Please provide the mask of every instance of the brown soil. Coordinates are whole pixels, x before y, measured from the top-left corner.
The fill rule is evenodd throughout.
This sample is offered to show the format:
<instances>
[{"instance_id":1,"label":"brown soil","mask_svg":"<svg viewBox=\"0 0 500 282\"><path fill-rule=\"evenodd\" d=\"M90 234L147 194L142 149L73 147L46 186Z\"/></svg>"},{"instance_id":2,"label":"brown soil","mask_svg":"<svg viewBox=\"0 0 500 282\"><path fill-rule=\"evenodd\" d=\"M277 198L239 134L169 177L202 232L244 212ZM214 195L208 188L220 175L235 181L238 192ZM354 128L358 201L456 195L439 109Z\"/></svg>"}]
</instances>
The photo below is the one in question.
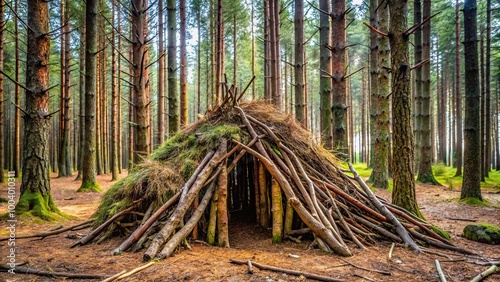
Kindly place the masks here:
<instances>
[{"instance_id":1,"label":"brown soil","mask_svg":"<svg viewBox=\"0 0 500 282\"><path fill-rule=\"evenodd\" d=\"M351 245L354 257L344 258L308 249L310 241L305 241L300 244L289 242L276 245L271 244L270 231L259 228L255 224L236 220L235 216L230 223L231 249L206 246L195 242L191 242L192 250L183 250L171 257L121 281L309 281L305 278L255 269L252 275L246 273L247 267L229 263L230 258L242 260L250 259L260 263L338 278L348 281L409 281L439 281L435 266L435 259L439 260L445 274L449 281L468 281L489 267L470 263L479 259L465 256L457 253L431 248L432 253L417 254L397 244L390 262L387 258L391 243L382 242L365 250L358 249ZM112 275L123 270L130 270L143 264L142 253L125 253L119 256L112 256L111 251L122 241L118 240L107 241L100 245L89 245L72 249L68 247L76 240L65 237L69 235L79 235L86 234L88 230L72 231L40 240L34 239L19 239L16 243L16 262L27 262L29 266L38 270ZM419 185L417 189L417 196L423 213L427 220L450 232L453 242L458 246L496 260L500 260L500 246L489 245L466 240L460 236L462 230L469 222L451 219L456 218L472 219L500 226L500 193L485 191L484 196L490 203L491 207L477 207L458 203L459 191L437 186ZM88 220L99 204L101 193L76 193L80 183L70 178L56 178L54 174L51 182L53 196L58 207L65 213L76 216L76 219L45 223L30 219L23 219L17 222L16 236L32 234L48 230L58 225L70 226ZM67 281L62 278L51 278L20 274L13 275L3 272L0 276L0 281ZM97 178L104 192L112 185L109 174ZM0 262L5 263L9 248L4 240L0 245ZM497 272L483 281L500 281L500 273ZM7 186L3 183L0 187L0 196L5 198L7 194ZM0 206L0 213L5 213L8 205L3 202ZM0 237L6 237L8 233L6 228L1 228ZM380 196L389 198L387 191L377 191ZM376 270L390 272L390 276L368 270ZM2 227L7 223L3 220Z\"/></svg>"}]
</instances>

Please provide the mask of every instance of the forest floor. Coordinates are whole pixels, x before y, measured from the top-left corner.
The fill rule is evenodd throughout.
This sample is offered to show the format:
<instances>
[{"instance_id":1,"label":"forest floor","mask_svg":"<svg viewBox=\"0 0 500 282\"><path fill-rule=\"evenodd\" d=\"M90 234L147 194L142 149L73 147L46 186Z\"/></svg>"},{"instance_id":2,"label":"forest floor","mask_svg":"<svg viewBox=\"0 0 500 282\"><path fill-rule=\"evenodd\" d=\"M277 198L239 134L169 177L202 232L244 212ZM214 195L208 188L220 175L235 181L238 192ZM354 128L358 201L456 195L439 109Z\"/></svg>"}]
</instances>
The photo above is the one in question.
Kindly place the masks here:
<instances>
[{"instance_id":1,"label":"forest floor","mask_svg":"<svg viewBox=\"0 0 500 282\"><path fill-rule=\"evenodd\" d=\"M328 276L349 281L439 281L434 259L439 260L448 281L468 281L489 267L472 263L482 261L476 258L434 248L429 249L432 253L418 254L400 245L396 245L390 261L387 256L392 243L382 241L364 251L352 245L353 257L344 258L308 249L310 242L305 241L300 244L287 241L276 245L271 244L270 230L261 229L253 223L237 221L234 216L230 223L230 236L231 248L210 247L195 242L191 242L192 250L182 250L172 257L156 263L152 266L122 281L310 281L305 278L255 269L253 274L247 274L247 266L230 264L230 259L251 260L259 263ZM134 253L127 252L113 257L110 252L122 242L118 239L71 249L68 247L76 240L67 235L79 235L87 233L87 229L68 232L43 239L17 239L15 249L17 263L27 262L30 267L38 270L111 275L143 265L142 252ZM492 259L500 260L500 245L488 245L467 240L461 237L462 230L469 222L452 218L471 219L500 226L500 191L497 187L483 190L483 197L489 201L488 206L471 206L458 202L460 188L451 189L443 186L417 185L417 196L419 205L426 219L450 233L454 244ZM16 224L16 236L32 234L48 231L58 225L70 226L88 220L98 207L102 193L76 193L80 183L70 178L58 178L52 174L51 184L53 197L60 210L77 218L55 222L42 222L30 219L21 219ZM0 281L68 281L63 278L51 278L29 275L0 272ZM104 192L112 185L109 174L96 177ZM6 263L9 248L4 240L0 245L0 263ZM0 237L8 236L5 219L1 224ZM483 281L500 281L499 271ZM1 184L0 195L5 198L7 194L7 184ZM390 192L379 190L377 194L385 198L390 198ZM0 214L7 212L7 203L0 203ZM392 275L385 275L372 270L388 272ZM74 279L70 281L98 281Z\"/></svg>"}]
</instances>

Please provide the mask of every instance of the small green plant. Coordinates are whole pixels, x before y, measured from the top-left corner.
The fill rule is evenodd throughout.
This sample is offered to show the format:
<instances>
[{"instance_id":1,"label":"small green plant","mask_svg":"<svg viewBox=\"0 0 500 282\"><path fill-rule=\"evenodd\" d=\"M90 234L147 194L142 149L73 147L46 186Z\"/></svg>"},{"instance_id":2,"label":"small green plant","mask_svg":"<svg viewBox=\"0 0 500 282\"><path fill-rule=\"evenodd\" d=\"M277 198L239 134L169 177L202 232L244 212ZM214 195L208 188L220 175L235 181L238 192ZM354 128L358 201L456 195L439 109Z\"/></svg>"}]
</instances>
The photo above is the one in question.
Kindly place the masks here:
<instances>
[{"instance_id":1,"label":"small green plant","mask_svg":"<svg viewBox=\"0 0 500 282\"><path fill-rule=\"evenodd\" d=\"M440 176L444 175L447 171L448 169L445 165L445 164L441 162L433 166L434 170L434 175L436 176Z\"/></svg>"}]
</instances>

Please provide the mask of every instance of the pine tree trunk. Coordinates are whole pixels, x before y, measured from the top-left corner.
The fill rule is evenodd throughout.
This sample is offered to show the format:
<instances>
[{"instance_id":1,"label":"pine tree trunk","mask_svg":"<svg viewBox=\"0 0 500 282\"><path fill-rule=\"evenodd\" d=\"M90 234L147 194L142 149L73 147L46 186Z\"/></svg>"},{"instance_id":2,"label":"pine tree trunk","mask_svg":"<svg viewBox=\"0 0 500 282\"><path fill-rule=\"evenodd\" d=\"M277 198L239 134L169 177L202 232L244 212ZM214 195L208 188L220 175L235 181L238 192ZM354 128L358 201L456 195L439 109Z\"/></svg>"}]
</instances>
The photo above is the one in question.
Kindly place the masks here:
<instances>
[{"instance_id":1,"label":"pine tree trunk","mask_svg":"<svg viewBox=\"0 0 500 282\"><path fill-rule=\"evenodd\" d=\"M163 1L158 1L158 62L157 95L158 106L157 107L157 146L161 146L165 140L165 83L164 79L165 75L164 71L165 69L165 60L164 37L164 28Z\"/></svg>"},{"instance_id":2,"label":"pine tree trunk","mask_svg":"<svg viewBox=\"0 0 500 282\"><path fill-rule=\"evenodd\" d=\"M480 36L480 78L480 136L480 147L481 169L480 167L481 175L481 181L485 181L484 167L485 155L485 142L486 138L485 133L485 90L485 68L484 55L485 51L484 42L484 31L481 27Z\"/></svg>"},{"instance_id":3,"label":"pine tree trunk","mask_svg":"<svg viewBox=\"0 0 500 282\"><path fill-rule=\"evenodd\" d=\"M83 19L80 29L80 35L79 58L80 59L79 66L79 129L78 134L79 138L78 159L78 174L75 180L81 180L83 176L83 162L84 158L85 126L85 64L86 45L85 38L85 23Z\"/></svg>"},{"instance_id":4,"label":"pine tree trunk","mask_svg":"<svg viewBox=\"0 0 500 282\"><path fill-rule=\"evenodd\" d=\"M422 67L415 68L414 77L414 126L415 148L415 164L420 164L420 155L421 136L422 116L421 114L422 110ZM414 63L416 64L421 63L423 59L422 54L422 28L417 28L413 35L414 39ZM422 21L422 9L421 0L414 0L414 25L419 25ZM418 167L415 168L418 170Z\"/></svg>"},{"instance_id":5,"label":"pine tree trunk","mask_svg":"<svg viewBox=\"0 0 500 282\"><path fill-rule=\"evenodd\" d=\"M394 152L398 152L398 157L393 159L392 169L394 182L393 183L392 202L397 205L420 217L422 217L417 204L415 191L414 164L414 143L411 122L412 113L410 85L409 38L405 33L407 29L407 2L403 0L395 0L390 2L390 19L389 38L391 49L392 73L393 77L392 82L392 96L393 102L392 106L393 120L393 148Z\"/></svg>"},{"instance_id":6,"label":"pine tree trunk","mask_svg":"<svg viewBox=\"0 0 500 282\"><path fill-rule=\"evenodd\" d=\"M376 137L374 149L373 169L371 177L373 187L385 189L389 187L388 179L389 177L388 162L390 142L390 121L389 117L390 109L390 74L388 69L390 65L390 47L388 38L379 36L378 46L379 50L378 58L379 62L378 78L377 76L378 84L377 103L375 135ZM383 4L384 0L378 2L379 7L378 12L378 29L385 33L389 30L389 7Z\"/></svg>"},{"instance_id":7,"label":"pine tree trunk","mask_svg":"<svg viewBox=\"0 0 500 282\"><path fill-rule=\"evenodd\" d=\"M462 147L463 141L462 132L463 134L462 125L462 109L461 86L461 75L460 52L461 43L460 40L460 25L459 8L459 4L458 0L456 0L455 9L455 75L455 115L456 137L457 142L456 145L456 164L457 170L454 176L458 176L462 175L462 159L463 149Z\"/></svg>"},{"instance_id":8,"label":"pine tree trunk","mask_svg":"<svg viewBox=\"0 0 500 282\"><path fill-rule=\"evenodd\" d=\"M485 141L485 145L484 164L483 173L485 177L489 177L489 173L491 166L491 107L490 103L491 91L491 31L491 0L487 0L487 4L486 35L485 74L485 96L484 101L485 109L484 113L485 115L484 126L485 128L484 135L486 139Z\"/></svg>"},{"instance_id":9,"label":"pine tree trunk","mask_svg":"<svg viewBox=\"0 0 500 282\"><path fill-rule=\"evenodd\" d=\"M72 169L70 151L70 88L71 84L70 75L70 33L69 10L69 4L67 0L65 1L61 1L61 10L65 9L61 16L64 23L63 33L61 36L61 59L65 62L61 62L61 95L61 122L59 165L59 177L67 177L72 175Z\"/></svg>"},{"instance_id":10,"label":"pine tree trunk","mask_svg":"<svg viewBox=\"0 0 500 282\"><path fill-rule=\"evenodd\" d=\"M222 81L224 69L223 65L224 55L224 32L223 11L222 0L217 0L217 8L216 33L215 58L216 56L215 63L215 103L214 107L218 105L222 99Z\"/></svg>"},{"instance_id":11,"label":"pine tree trunk","mask_svg":"<svg viewBox=\"0 0 500 282\"><path fill-rule=\"evenodd\" d=\"M114 181L118 179L118 126L118 102L119 104L118 95L118 87L119 87L117 75L118 70L117 67L117 51L115 50L116 42L115 30L112 28L111 39L111 43L113 46L112 50L112 54L111 87L111 128L111 180ZM112 7L112 22L115 23L115 3L113 0Z\"/></svg>"},{"instance_id":12,"label":"pine tree trunk","mask_svg":"<svg viewBox=\"0 0 500 282\"><path fill-rule=\"evenodd\" d=\"M24 117L24 129L22 182L20 190L21 195L16 208L18 214L31 211L33 215L45 219L53 218L52 212L59 212L54 203L51 195L49 169L49 147L48 140L50 127L49 100L49 59L50 53L49 16L48 2L37 0L28 0L28 26L29 24L27 43L26 94L25 98L26 106L26 113Z\"/></svg>"},{"instance_id":13,"label":"pine tree trunk","mask_svg":"<svg viewBox=\"0 0 500 282\"><path fill-rule=\"evenodd\" d=\"M304 0L295 0L294 23L294 33L295 45L294 53L295 57L294 72L295 82L294 86L295 94L295 116L298 122L301 123L302 127L307 128L307 117L306 113L307 105L305 98L304 66L305 62L304 57L304 43L305 39L304 34Z\"/></svg>"},{"instance_id":14,"label":"pine tree trunk","mask_svg":"<svg viewBox=\"0 0 500 282\"><path fill-rule=\"evenodd\" d=\"M322 13L320 13L320 122L321 140L326 148L333 148L332 115L332 92L331 94L332 81L330 77L332 70L331 53L328 48L331 44L331 34L330 29L329 16ZM328 0L320 0L319 5L320 10L326 13L330 13L330 4Z\"/></svg>"},{"instance_id":15,"label":"pine tree trunk","mask_svg":"<svg viewBox=\"0 0 500 282\"><path fill-rule=\"evenodd\" d=\"M431 25L429 20L423 25L422 40L422 61L429 60L422 65L422 84L421 107L421 112L418 117L421 117L420 129L420 154L418 168L418 174L417 181L424 183L428 183L436 185L439 184L435 179L432 170L432 147L430 126L431 128L430 119L430 109L431 105L430 100L430 88L431 84L430 75L430 47ZM423 19L428 19L431 15L431 5L430 0L424 0L423 5ZM442 130L446 130L445 126ZM443 104L446 108L446 103Z\"/></svg>"},{"instance_id":16,"label":"pine tree trunk","mask_svg":"<svg viewBox=\"0 0 500 282\"><path fill-rule=\"evenodd\" d=\"M16 177L19 177L21 174L21 113L20 109L16 107L14 110L15 115L14 122L14 149L13 168L15 172ZM21 65L19 39L20 38L18 24L18 18L14 16L14 22L15 50L15 80L19 82L21 79ZM15 87L15 93L14 102L17 106L21 106L21 90L20 86L16 84ZM15 13L18 14L19 0L15 0Z\"/></svg>"},{"instance_id":17,"label":"pine tree trunk","mask_svg":"<svg viewBox=\"0 0 500 282\"><path fill-rule=\"evenodd\" d=\"M345 77L345 44L346 40L345 29L346 25L345 20L345 15L346 5L345 0L332 0L332 21L331 25L332 37L331 45L332 63L332 114L333 118L332 123L334 149L338 152L342 154L342 158L348 158L349 156L348 132L347 95L347 89Z\"/></svg>"},{"instance_id":18,"label":"pine tree trunk","mask_svg":"<svg viewBox=\"0 0 500 282\"><path fill-rule=\"evenodd\" d=\"M180 116L180 125L184 126L188 124L188 95L187 72L188 68L187 61L186 31L186 0L180 0L179 13L180 11L180 28L179 32L180 46L180 101L180 109L181 107Z\"/></svg>"},{"instance_id":19,"label":"pine tree trunk","mask_svg":"<svg viewBox=\"0 0 500 282\"><path fill-rule=\"evenodd\" d=\"M277 181L273 179L272 182L272 189L271 193L272 201L272 243L282 243L283 231L284 215L281 189Z\"/></svg>"},{"instance_id":20,"label":"pine tree trunk","mask_svg":"<svg viewBox=\"0 0 500 282\"><path fill-rule=\"evenodd\" d=\"M229 228L228 205L228 178L227 163L223 161L221 172L218 177L218 182L217 191L218 195L217 208L217 221L218 241L217 246L230 248L229 239L229 233L228 226ZM226 140L223 140L221 146L223 146L227 149Z\"/></svg>"},{"instance_id":21,"label":"pine tree trunk","mask_svg":"<svg viewBox=\"0 0 500 282\"><path fill-rule=\"evenodd\" d=\"M465 72L465 107L464 136L464 163L463 182L461 192L461 199L472 197L482 200L480 185L481 175L480 140L480 106L479 73L477 43L477 20L476 9L477 7L476 0L466 0L464 3L464 33L465 37L464 42Z\"/></svg>"},{"instance_id":22,"label":"pine tree trunk","mask_svg":"<svg viewBox=\"0 0 500 282\"><path fill-rule=\"evenodd\" d=\"M176 74L177 67L176 56L176 0L167 0L167 24L168 34L167 59L168 81L168 127L169 137L176 133L179 129L179 101L177 89Z\"/></svg>"},{"instance_id":23,"label":"pine tree trunk","mask_svg":"<svg viewBox=\"0 0 500 282\"><path fill-rule=\"evenodd\" d=\"M101 190L95 179L96 172L95 170L96 160L95 144L96 134L96 123L95 119L96 115L96 63L97 41L97 18L98 0L87 0L86 4L85 31L85 118L85 133L83 147L84 147L82 173L82 184L78 191L92 191Z\"/></svg>"},{"instance_id":24,"label":"pine tree trunk","mask_svg":"<svg viewBox=\"0 0 500 282\"><path fill-rule=\"evenodd\" d=\"M370 97L369 103L370 107L369 114L369 119L370 145L368 163L369 167L373 167L374 163L374 157L378 130L377 129L378 104L379 90L378 76L380 71L379 60L379 46L378 35L374 32L370 32L370 85L369 89ZM370 0L370 4L369 8L370 12L370 25L375 28L378 28L378 15L377 10L378 4L378 0Z\"/></svg>"},{"instance_id":25,"label":"pine tree trunk","mask_svg":"<svg viewBox=\"0 0 500 282\"><path fill-rule=\"evenodd\" d=\"M0 72L0 183L5 183L4 176L4 164L5 160L4 151L4 102L3 104L4 98L4 76ZM6 24L4 17L4 0L0 0L0 68L3 72L4 68L4 32Z\"/></svg>"}]
</instances>

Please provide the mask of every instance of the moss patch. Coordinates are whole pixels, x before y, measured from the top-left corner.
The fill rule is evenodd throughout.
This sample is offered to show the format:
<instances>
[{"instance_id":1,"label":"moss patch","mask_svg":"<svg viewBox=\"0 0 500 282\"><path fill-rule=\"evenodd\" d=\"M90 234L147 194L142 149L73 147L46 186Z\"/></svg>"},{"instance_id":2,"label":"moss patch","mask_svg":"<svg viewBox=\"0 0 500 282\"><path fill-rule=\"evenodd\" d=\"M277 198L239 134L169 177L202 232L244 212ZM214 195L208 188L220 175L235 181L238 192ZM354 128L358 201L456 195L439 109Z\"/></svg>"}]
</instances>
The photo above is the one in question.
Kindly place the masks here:
<instances>
[{"instance_id":1,"label":"moss patch","mask_svg":"<svg viewBox=\"0 0 500 282\"><path fill-rule=\"evenodd\" d=\"M79 192L99 192L102 190L100 186L96 183L98 182L85 180L84 182L83 180L81 187L76 191Z\"/></svg>"},{"instance_id":2,"label":"moss patch","mask_svg":"<svg viewBox=\"0 0 500 282\"><path fill-rule=\"evenodd\" d=\"M447 239L449 242L451 239L451 237L449 233L445 231L434 225L432 225L431 224L430 229L439 235L443 238Z\"/></svg>"},{"instance_id":3,"label":"moss patch","mask_svg":"<svg viewBox=\"0 0 500 282\"><path fill-rule=\"evenodd\" d=\"M500 245L500 228L496 226L486 223L480 223L476 225L468 225L464 228L462 236L470 240L489 244Z\"/></svg>"},{"instance_id":4,"label":"moss patch","mask_svg":"<svg viewBox=\"0 0 500 282\"><path fill-rule=\"evenodd\" d=\"M469 198L461 199L460 202L462 203L469 204L467 205L480 206L485 207L489 206L488 201L487 202L484 198L482 201L480 199L472 197L467 197Z\"/></svg>"},{"instance_id":5,"label":"moss patch","mask_svg":"<svg viewBox=\"0 0 500 282\"><path fill-rule=\"evenodd\" d=\"M70 218L70 216L64 214L56 207L54 202L50 193L43 195L38 191L32 192L34 191L26 190L21 196L15 208L16 212L20 218L33 218L31 217L39 218L45 221L50 221L57 220L63 218Z\"/></svg>"}]
</instances>

